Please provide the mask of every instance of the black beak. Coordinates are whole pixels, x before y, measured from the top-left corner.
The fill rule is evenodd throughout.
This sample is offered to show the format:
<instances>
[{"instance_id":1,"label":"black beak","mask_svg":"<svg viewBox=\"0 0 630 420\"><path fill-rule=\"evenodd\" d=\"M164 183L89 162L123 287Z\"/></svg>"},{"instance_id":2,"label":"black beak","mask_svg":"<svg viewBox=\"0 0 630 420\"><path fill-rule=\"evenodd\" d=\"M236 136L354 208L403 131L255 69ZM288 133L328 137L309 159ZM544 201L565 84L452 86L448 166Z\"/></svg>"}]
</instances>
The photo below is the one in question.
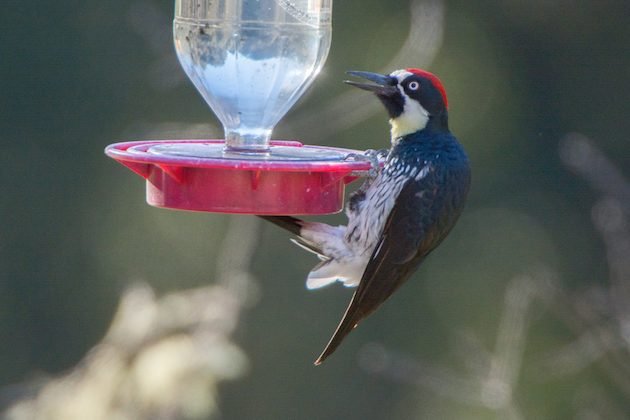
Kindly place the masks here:
<instances>
[{"instance_id":1,"label":"black beak","mask_svg":"<svg viewBox=\"0 0 630 420\"><path fill-rule=\"evenodd\" d=\"M359 88L365 90L375 93L378 98L386 108L390 118L397 118L404 112L405 100L398 87L398 81L396 77L374 73L359 71L348 71L347 74L369 80L375 84L350 81L344 81L346 83Z\"/></svg>"},{"instance_id":2,"label":"black beak","mask_svg":"<svg viewBox=\"0 0 630 420\"><path fill-rule=\"evenodd\" d=\"M378 95L388 97L399 93L397 86L398 80L392 76L375 73L360 71L348 71L347 74L353 76L365 79L375 83L375 84L357 82L349 80L343 81L350 85L364 90L373 92Z\"/></svg>"}]
</instances>

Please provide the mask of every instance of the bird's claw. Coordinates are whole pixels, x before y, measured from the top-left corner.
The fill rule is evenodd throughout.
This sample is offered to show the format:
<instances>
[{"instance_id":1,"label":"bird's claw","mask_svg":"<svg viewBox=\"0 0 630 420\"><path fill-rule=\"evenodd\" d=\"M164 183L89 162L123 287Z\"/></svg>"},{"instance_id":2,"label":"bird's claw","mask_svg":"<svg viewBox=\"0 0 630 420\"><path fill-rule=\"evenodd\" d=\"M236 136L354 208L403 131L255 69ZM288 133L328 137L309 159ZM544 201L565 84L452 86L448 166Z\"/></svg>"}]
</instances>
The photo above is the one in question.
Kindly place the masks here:
<instances>
[{"instance_id":1,"label":"bird's claw","mask_svg":"<svg viewBox=\"0 0 630 420\"><path fill-rule=\"evenodd\" d=\"M372 180L377 177L381 170L382 164L389 152L389 149L381 149L379 150L369 149L362 153L350 153L345 156L344 160L352 160L357 161L361 160L365 161L366 160L370 162L371 166L368 172L367 176L368 180Z\"/></svg>"},{"instance_id":2,"label":"bird's claw","mask_svg":"<svg viewBox=\"0 0 630 420\"><path fill-rule=\"evenodd\" d=\"M369 157L371 158L373 157L379 160L384 160L387 156L388 155L390 150L388 149L377 149L379 150L371 149L367 149L364 153L364 155Z\"/></svg>"},{"instance_id":3,"label":"bird's claw","mask_svg":"<svg viewBox=\"0 0 630 420\"><path fill-rule=\"evenodd\" d=\"M366 160L370 162L371 166L368 172L367 176L368 180L372 180L377 177L380 172L382 167L382 163L386 157L389 152L389 149L381 149L379 150L369 149L362 153L350 153L345 156L345 160Z\"/></svg>"},{"instance_id":4,"label":"bird's claw","mask_svg":"<svg viewBox=\"0 0 630 420\"><path fill-rule=\"evenodd\" d=\"M382 162L386 157L389 152L389 149L380 149L380 150L368 149L362 154L367 157L371 164L371 168L368 172L368 178L372 179L376 177L380 173L382 166Z\"/></svg>"}]
</instances>

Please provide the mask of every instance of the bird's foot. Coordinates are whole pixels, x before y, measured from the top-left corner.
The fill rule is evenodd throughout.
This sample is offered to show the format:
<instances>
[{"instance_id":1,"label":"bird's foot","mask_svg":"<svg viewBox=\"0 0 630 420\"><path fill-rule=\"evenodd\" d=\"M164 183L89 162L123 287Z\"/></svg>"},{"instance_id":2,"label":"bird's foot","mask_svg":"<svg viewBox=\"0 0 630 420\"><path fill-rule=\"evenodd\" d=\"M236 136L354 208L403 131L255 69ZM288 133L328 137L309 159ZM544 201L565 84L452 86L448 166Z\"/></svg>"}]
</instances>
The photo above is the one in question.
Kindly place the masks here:
<instances>
[{"instance_id":1,"label":"bird's foot","mask_svg":"<svg viewBox=\"0 0 630 420\"><path fill-rule=\"evenodd\" d=\"M371 158L373 157L379 160L384 160L387 156L389 153L390 149L379 149L378 150L372 149L367 149L364 153L364 155L369 157Z\"/></svg>"},{"instance_id":2,"label":"bird's foot","mask_svg":"<svg viewBox=\"0 0 630 420\"><path fill-rule=\"evenodd\" d=\"M369 180L376 178L380 172L383 163L386 157L389 152L389 149L381 149L379 150L369 149L362 153L350 153L345 156L345 160L366 160L370 162L371 166L368 172L367 176Z\"/></svg>"},{"instance_id":3,"label":"bird's foot","mask_svg":"<svg viewBox=\"0 0 630 420\"><path fill-rule=\"evenodd\" d=\"M382 149L376 150L372 149L368 149L362 154L370 160L371 167L368 173L368 178L373 179L379 174L382 168L382 165L389 152L389 149Z\"/></svg>"}]
</instances>

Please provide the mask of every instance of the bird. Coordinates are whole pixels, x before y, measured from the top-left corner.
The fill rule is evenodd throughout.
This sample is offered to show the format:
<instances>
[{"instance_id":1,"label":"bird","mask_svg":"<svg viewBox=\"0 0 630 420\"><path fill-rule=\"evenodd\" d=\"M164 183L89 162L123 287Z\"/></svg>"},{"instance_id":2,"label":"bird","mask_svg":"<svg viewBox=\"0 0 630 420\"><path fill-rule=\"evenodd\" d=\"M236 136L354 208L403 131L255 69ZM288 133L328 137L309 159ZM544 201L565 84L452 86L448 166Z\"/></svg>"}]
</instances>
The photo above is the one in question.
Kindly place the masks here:
<instances>
[{"instance_id":1,"label":"bird","mask_svg":"<svg viewBox=\"0 0 630 420\"><path fill-rule=\"evenodd\" d=\"M332 337L314 364L319 365L335 351L347 335L396 291L451 231L463 210L471 182L471 171L468 157L458 139L450 132L448 124L448 101L445 89L438 77L428 71L416 68L408 68L385 74L349 70L349 75L364 81L345 80L347 84L374 94L386 108L391 128L390 148L385 149L384 163L348 198L345 210L348 220L346 225L334 226L324 223L307 221L291 216L258 216L287 230L297 237L293 240L296 244L319 257L320 261L308 274L306 285L308 289L316 289L338 281L349 287L357 287L350 302Z\"/></svg>"}]
</instances>

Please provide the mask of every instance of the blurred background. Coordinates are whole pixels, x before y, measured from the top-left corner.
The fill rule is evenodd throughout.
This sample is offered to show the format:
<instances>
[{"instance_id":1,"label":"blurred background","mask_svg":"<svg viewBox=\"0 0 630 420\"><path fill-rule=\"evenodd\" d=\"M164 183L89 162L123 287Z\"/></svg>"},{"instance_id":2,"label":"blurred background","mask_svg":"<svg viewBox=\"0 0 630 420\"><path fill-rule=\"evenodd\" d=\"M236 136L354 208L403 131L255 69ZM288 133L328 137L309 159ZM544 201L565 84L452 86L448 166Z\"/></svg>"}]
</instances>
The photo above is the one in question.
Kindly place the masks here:
<instances>
[{"instance_id":1,"label":"blurred background","mask_svg":"<svg viewBox=\"0 0 630 420\"><path fill-rule=\"evenodd\" d=\"M388 72L401 67L426 67L440 76L449 94L451 127L469 152L473 169L473 185L466 210L452 234L393 298L360 326L322 367L312 365L342 314L353 291L337 286L314 292L304 289L305 274L317 261L290 243L286 234L251 217L177 212L152 208L144 203L144 182L102 154L105 145L118 141L167 138L219 138L222 128L179 67L171 44L172 0L68 0L64 2L7 2L0 13L0 333L0 402L7 418L439 419L624 419L630 417L630 149L629 137L630 1L583 1L345 0L334 3L332 48L325 68L306 96L277 127L274 138L361 149L386 147L390 128L377 101L341 83L348 69ZM342 224L342 214L326 218Z\"/></svg>"}]
</instances>

